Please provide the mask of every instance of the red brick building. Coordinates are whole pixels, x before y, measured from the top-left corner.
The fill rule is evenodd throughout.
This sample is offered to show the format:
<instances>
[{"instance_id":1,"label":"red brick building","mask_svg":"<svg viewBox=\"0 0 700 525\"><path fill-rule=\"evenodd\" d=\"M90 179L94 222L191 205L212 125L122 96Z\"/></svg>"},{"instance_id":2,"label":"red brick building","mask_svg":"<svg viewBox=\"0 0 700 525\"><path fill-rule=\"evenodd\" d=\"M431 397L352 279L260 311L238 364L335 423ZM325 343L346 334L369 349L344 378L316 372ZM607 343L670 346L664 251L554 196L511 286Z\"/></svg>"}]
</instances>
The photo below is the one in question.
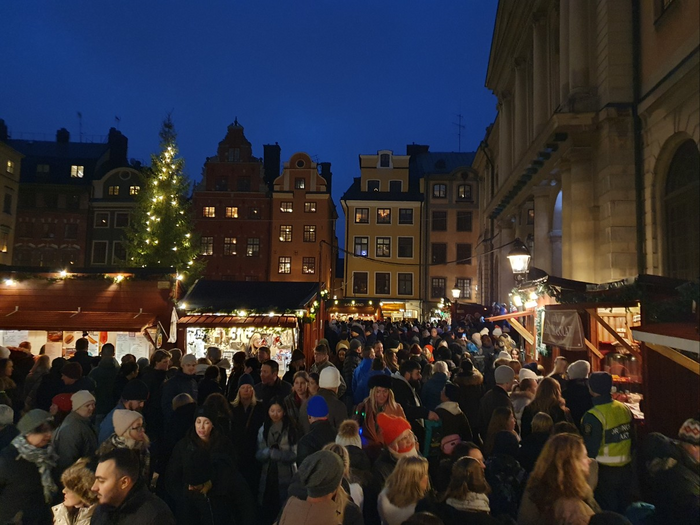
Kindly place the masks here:
<instances>
[{"instance_id":1,"label":"red brick building","mask_svg":"<svg viewBox=\"0 0 700 525\"><path fill-rule=\"evenodd\" d=\"M202 277L217 280L256 281L267 281L270 244L270 202L264 178L262 159L253 156L251 144L245 137L243 127L236 121L228 129L226 136L219 144L216 156L208 158L204 167L203 179L193 193L193 211L195 218L195 230L201 237L201 252L208 261Z\"/></svg>"}]
</instances>

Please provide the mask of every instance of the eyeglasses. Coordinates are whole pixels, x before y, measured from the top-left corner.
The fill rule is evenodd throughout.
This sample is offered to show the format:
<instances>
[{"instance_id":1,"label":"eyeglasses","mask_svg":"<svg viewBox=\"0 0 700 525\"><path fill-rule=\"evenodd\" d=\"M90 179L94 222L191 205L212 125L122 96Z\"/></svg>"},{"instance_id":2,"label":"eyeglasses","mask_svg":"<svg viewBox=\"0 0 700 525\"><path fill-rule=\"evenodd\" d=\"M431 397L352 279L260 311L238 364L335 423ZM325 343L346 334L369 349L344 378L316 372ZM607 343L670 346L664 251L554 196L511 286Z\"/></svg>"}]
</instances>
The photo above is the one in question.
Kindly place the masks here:
<instances>
[{"instance_id":1,"label":"eyeglasses","mask_svg":"<svg viewBox=\"0 0 700 525\"><path fill-rule=\"evenodd\" d=\"M142 424L141 426L133 427L130 428L131 431L143 432L145 429L145 428Z\"/></svg>"}]
</instances>

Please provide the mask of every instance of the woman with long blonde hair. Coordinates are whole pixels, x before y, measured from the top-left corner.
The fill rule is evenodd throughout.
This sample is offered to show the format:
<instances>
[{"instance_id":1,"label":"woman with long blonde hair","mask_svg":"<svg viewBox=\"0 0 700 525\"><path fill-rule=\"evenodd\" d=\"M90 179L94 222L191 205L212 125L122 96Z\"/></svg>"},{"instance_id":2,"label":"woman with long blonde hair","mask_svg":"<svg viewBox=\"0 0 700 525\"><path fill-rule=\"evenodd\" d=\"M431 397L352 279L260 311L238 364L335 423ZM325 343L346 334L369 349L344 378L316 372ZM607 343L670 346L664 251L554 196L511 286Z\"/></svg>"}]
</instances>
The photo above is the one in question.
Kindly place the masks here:
<instances>
[{"instance_id":1,"label":"woman with long blonde hair","mask_svg":"<svg viewBox=\"0 0 700 525\"><path fill-rule=\"evenodd\" d=\"M378 497L378 509L382 525L399 525L414 514L416 505L426 494L430 486L428 472L428 462L425 458L417 456L402 457L397 463L395 468L386 480L384 488Z\"/></svg>"},{"instance_id":2,"label":"woman with long blonde hair","mask_svg":"<svg viewBox=\"0 0 700 525\"><path fill-rule=\"evenodd\" d=\"M562 396L561 387L558 381L550 377L546 377L539 383L533 400L523 410L521 421L521 434L523 438L529 435L532 431L532 420L535 415L540 412L548 414L552 419L554 424L564 420L573 423L569 410L565 406L565 402Z\"/></svg>"},{"instance_id":3,"label":"woman with long blonde hair","mask_svg":"<svg viewBox=\"0 0 700 525\"><path fill-rule=\"evenodd\" d=\"M348 451L344 446L337 443L328 443L321 449L332 452L339 456L343 462L344 468L343 481L342 479L341 488L346 493L345 497L349 497L361 511L364 501L364 492L362 487L357 481L353 480L350 465L350 457Z\"/></svg>"},{"instance_id":4,"label":"woman with long blonde hair","mask_svg":"<svg viewBox=\"0 0 700 525\"><path fill-rule=\"evenodd\" d=\"M379 413L385 413L394 416L405 418L405 414L401 405L396 402L391 386L391 377L383 374L372 376L369 381L370 392L368 397L356 407L355 418L361 426L361 432L363 440L363 448L368 449L371 456L373 450L377 452L382 448L383 441L380 428L377 424L376 419Z\"/></svg>"},{"instance_id":5,"label":"woman with long blonde hair","mask_svg":"<svg viewBox=\"0 0 700 525\"><path fill-rule=\"evenodd\" d=\"M590 467L590 462L582 437L566 433L553 436L549 439L536 463L527 483L525 494L522 500L518 518L518 525L560 524L565 525L586 525L592 515L600 511L587 480Z\"/></svg>"}]
</instances>

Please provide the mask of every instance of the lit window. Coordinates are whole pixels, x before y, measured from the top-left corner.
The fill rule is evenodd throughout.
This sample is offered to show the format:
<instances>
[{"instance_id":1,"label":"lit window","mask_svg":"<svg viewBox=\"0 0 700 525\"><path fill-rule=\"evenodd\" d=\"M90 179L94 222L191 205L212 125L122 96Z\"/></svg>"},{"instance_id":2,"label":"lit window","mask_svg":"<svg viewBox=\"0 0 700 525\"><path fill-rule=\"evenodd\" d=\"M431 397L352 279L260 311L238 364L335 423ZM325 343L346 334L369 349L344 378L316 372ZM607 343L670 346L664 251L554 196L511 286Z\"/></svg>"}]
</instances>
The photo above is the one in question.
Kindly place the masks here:
<instances>
[{"instance_id":1,"label":"lit window","mask_svg":"<svg viewBox=\"0 0 700 525\"><path fill-rule=\"evenodd\" d=\"M201 255L213 255L213 246L214 242L212 236L205 237L201 237Z\"/></svg>"},{"instance_id":2,"label":"lit window","mask_svg":"<svg viewBox=\"0 0 700 525\"><path fill-rule=\"evenodd\" d=\"M293 212L293 202L282 202L280 205L280 211L283 213L289 213Z\"/></svg>"},{"instance_id":3,"label":"lit window","mask_svg":"<svg viewBox=\"0 0 700 525\"><path fill-rule=\"evenodd\" d=\"M433 198L445 198L446 196L446 185L444 184L434 184L433 187L433 192L432 194Z\"/></svg>"},{"instance_id":4,"label":"lit window","mask_svg":"<svg viewBox=\"0 0 700 525\"><path fill-rule=\"evenodd\" d=\"M391 224L391 208L379 208L377 211L377 224Z\"/></svg>"},{"instance_id":5,"label":"lit window","mask_svg":"<svg viewBox=\"0 0 700 525\"><path fill-rule=\"evenodd\" d=\"M360 257L368 257L368 237L354 237L354 255Z\"/></svg>"},{"instance_id":6,"label":"lit window","mask_svg":"<svg viewBox=\"0 0 700 525\"><path fill-rule=\"evenodd\" d=\"M461 201L472 201L472 186L468 184L458 185L457 194L457 199Z\"/></svg>"},{"instance_id":7,"label":"lit window","mask_svg":"<svg viewBox=\"0 0 700 525\"><path fill-rule=\"evenodd\" d=\"M255 257L259 256L260 248L260 238L250 238L247 240L246 253L246 257Z\"/></svg>"},{"instance_id":8,"label":"lit window","mask_svg":"<svg viewBox=\"0 0 700 525\"><path fill-rule=\"evenodd\" d=\"M83 178L84 174L84 166L75 165L71 165L71 178Z\"/></svg>"},{"instance_id":9,"label":"lit window","mask_svg":"<svg viewBox=\"0 0 700 525\"><path fill-rule=\"evenodd\" d=\"M290 225L281 225L280 228L280 233L279 238L281 242L291 242L292 240L292 226Z\"/></svg>"},{"instance_id":10,"label":"lit window","mask_svg":"<svg viewBox=\"0 0 700 525\"><path fill-rule=\"evenodd\" d=\"M94 227L97 228L109 228L109 212L95 212Z\"/></svg>"},{"instance_id":11,"label":"lit window","mask_svg":"<svg viewBox=\"0 0 700 525\"><path fill-rule=\"evenodd\" d=\"M115 228L125 228L129 225L130 217L128 212L115 212Z\"/></svg>"},{"instance_id":12,"label":"lit window","mask_svg":"<svg viewBox=\"0 0 700 525\"><path fill-rule=\"evenodd\" d=\"M12 174L14 173L15 164L13 161L9 160L8 159L6 169L7 173Z\"/></svg>"},{"instance_id":13,"label":"lit window","mask_svg":"<svg viewBox=\"0 0 700 525\"><path fill-rule=\"evenodd\" d=\"M316 226L314 225L305 225L304 228L304 232L303 241L306 242L315 242L316 240Z\"/></svg>"},{"instance_id":14,"label":"lit window","mask_svg":"<svg viewBox=\"0 0 700 525\"><path fill-rule=\"evenodd\" d=\"M237 238L233 237L224 237L224 255L237 255Z\"/></svg>"},{"instance_id":15,"label":"lit window","mask_svg":"<svg viewBox=\"0 0 700 525\"><path fill-rule=\"evenodd\" d=\"M120 187L116 185L114 186L109 186L108 189L108 194L111 196L118 196L119 194Z\"/></svg>"},{"instance_id":16,"label":"lit window","mask_svg":"<svg viewBox=\"0 0 700 525\"><path fill-rule=\"evenodd\" d=\"M0 232L0 253L7 253L8 251L9 237L9 232L1 231Z\"/></svg>"},{"instance_id":17,"label":"lit window","mask_svg":"<svg viewBox=\"0 0 700 525\"><path fill-rule=\"evenodd\" d=\"M303 257L302 270L302 274L315 274L315 257Z\"/></svg>"},{"instance_id":18,"label":"lit window","mask_svg":"<svg viewBox=\"0 0 700 525\"><path fill-rule=\"evenodd\" d=\"M355 223L369 223L369 209L367 208L357 208L355 211Z\"/></svg>"},{"instance_id":19,"label":"lit window","mask_svg":"<svg viewBox=\"0 0 700 525\"><path fill-rule=\"evenodd\" d=\"M278 263L278 274L291 274L291 257L284 256L279 258Z\"/></svg>"},{"instance_id":20,"label":"lit window","mask_svg":"<svg viewBox=\"0 0 700 525\"><path fill-rule=\"evenodd\" d=\"M305 189L305 179L303 178L296 178L295 181L295 189Z\"/></svg>"},{"instance_id":21,"label":"lit window","mask_svg":"<svg viewBox=\"0 0 700 525\"><path fill-rule=\"evenodd\" d=\"M132 196L138 195L140 191L140 186L136 185L133 185L129 187L129 194Z\"/></svg>"},{"instance_id":22,"label":"lit window","mask_svg":"<svg viewBox=\"0 0 700 525\"><path fill-rule=\"evenodd\" d=\"M216 214L215 211L215 207L211 206L207 206L203 207L203 212L202 216L206 218L215 218Z\"/></svg>"},{"instance_id":23,"label":"lit window","mask_svg":"<svg viewBox=\"0 0 700 525\"><path fill-rule=\"evenodd\" d=\"M238 218L238 207L226 207L225 210L225 217L228 218Z\"/></svg>"},{"instance_id":24,"label":"lit window","mask_svg":"<svg viewBox=\"0 0 700 525\"><path fill-rule=\"evenodd\" d=\"M377 237L376 242L376 257L391 257L391 237Z\"/></svg>"},{"instance_id":25,"label":"lit window","mask_svg":"<svg viewBox=\"0 0 700 525\"><path fill-rule=\"evenodd\" d=\"M305 213L315 213L317 209L316 204L318 203L314 202L305 202L304 209Z\"/></svg>"}]
</instances>

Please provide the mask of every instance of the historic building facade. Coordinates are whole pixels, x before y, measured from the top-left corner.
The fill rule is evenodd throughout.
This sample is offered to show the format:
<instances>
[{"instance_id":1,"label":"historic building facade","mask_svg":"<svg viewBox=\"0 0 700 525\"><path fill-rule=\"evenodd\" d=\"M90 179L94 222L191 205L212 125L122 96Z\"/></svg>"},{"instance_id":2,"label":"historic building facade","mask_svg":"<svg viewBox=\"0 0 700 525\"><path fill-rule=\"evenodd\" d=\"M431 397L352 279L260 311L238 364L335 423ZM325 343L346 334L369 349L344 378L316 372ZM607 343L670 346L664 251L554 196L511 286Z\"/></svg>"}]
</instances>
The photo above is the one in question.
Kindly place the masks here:
<instances>
[{"instance_id":1,"label":"historic building facade","mask_svg":"<svg viewBox=\"0 0 700 525\"><path fill-rule=\"evenodd\" d=\"M0 119L0 207L0 261L0 265L11 265L16 225L17 205L19 189L19 179L21 168L22 155L6 143L7 139L7 127Z\"/></svg>"},{"instance_id":2,"label":"historic building facade","mask_svg":"<svg viewBox=\"0 0 700 525\"><path fill-rule=\"evenodd\" d=\"M554 275L592 283L607 282L646 273L686 276L693 261L697 277L697 240L694 249L690 237L698 238L697 219L689 232L679 233L670 241L663 231L683 219L663 202L678 202L683 210L691 208L681 197L685 190L697 186L697 169L693 178L690 167L697 157L698 131L698 26L697 3L674 0L670 2L594 2L590 0L499 2L485 85L498 97L498 115L477 152L473 166L482 178L482 238L478 252L480 260L479 279L485 302L496 300L505 301L514 282L506 256L515 237L527 243L532 253L532 266ZM689 247L679 259L675 247L681 245ZM679 269L667 272L668 265L677 264ZM685 174L668 179L668 172Z\"/></svg>"}]
</instances>

